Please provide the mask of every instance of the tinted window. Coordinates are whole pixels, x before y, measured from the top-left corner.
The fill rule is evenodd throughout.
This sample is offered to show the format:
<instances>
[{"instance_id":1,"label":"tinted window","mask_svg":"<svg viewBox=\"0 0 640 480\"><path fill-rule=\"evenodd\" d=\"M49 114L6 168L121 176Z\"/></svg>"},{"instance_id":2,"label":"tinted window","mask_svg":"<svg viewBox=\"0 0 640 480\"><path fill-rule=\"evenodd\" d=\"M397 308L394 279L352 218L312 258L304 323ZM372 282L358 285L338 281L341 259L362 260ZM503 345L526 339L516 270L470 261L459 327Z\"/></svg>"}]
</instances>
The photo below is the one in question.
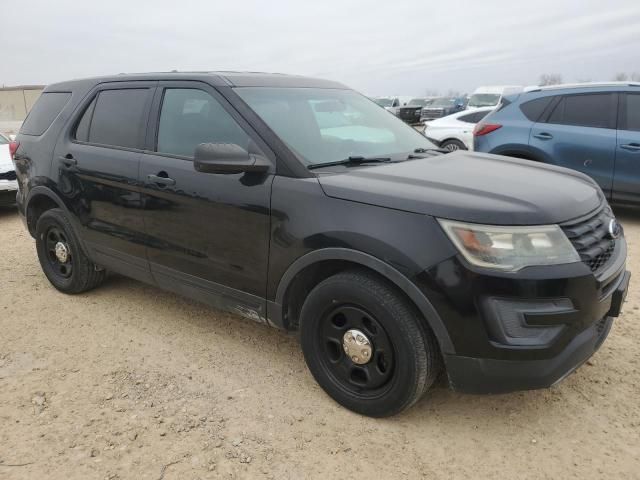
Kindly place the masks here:
<instances>
[{"instance_id":1,"label":"tinted window","mask_svg":"<svg viewBox=\"0 0 640 480\"><path fill-rule=\"evenodd\" d=\"M613 111L614 105L612 101L612 94L589 94L585 95L572 95L563 97L554 110L546 123L570 125L600 128L613 128L613 120L615 116Z\"/></svg>"},{"instance_id":2,"label":"tinted window","mask_svg":"<svg viewBox=\"0 0 640 480\"><path fill-rule=\"evenodd\" d=\"M626 99L625 130L640 131L640 94L627 94Z\"/></svg>"},{"instance_id":3,"label":"tinted window","mask_svg":"<svg viewBox=\"0 0 640 480\"><path fill-rule=\"evenodd\" d=\"M550 103L555 97L551 96L547 96L529 101L524 103L519 106L522 112L530 121L537 122L542 115L545 110Z\"/></svg>"},{"instance_id":4,"label":"tinted window","mask_svg":"<svg viewBox=\"0 0 640 480\"><path fill-rule=\"evenodd\" d=\"M85 142L89 142L89 133L90 125L92 117L96 102L96 97L90 104L86 109L81 119L76 128L75 138L80 141Z\"/></svg>"},{"instance_id":5,"label":"tinted window","mask_svg":"<svg viewBox=\"0 0 640 480\"><path fill-rule=\"evenodd\" d=\"M197 146L202 143L232 143L248 149L249 137L223 107L209 94L201 90L193 89L167 89L164 94L158 131L157 150L159 152L183 156L192 157Z\"/></svg>"},{"instance_id":6,"label":"tinted window","mask_svg":"<svg viewBox=\"0 0 640 480\"><path fill-rule=\"evenodd\" d=\"M0 144L6 144L10 143L10 142L9 138L5 137L4 135L0 134Z\"/></svg>"},{"instance_id":7,"label":"tinted window","mask_svg":"<svg viewBox=\"0 0 640 480\"><path fill-rule=\"evenodd\" d=\"M146 101L148 96L148 89L123 89L119 90L107 90L99 92L88 132L89 143L117 146L131 148L141 148L141 132Z\"/></svg>"},{"instance_id":8,"label":"tinted window","mask_svg":"<svg viewBox=\"0 0 640 480\"><path fill-rule=\"evenodd\" d=\"M21 128L20 133L28 135L42 135L49 127L65 106L72 94L65 92L51 92L41 94L26 119Z\"/></svg>"},{"instance_id":9,"label":"tinted window","mask_svg":"<svg viewBox=\"0 0 640 480\"><path fill-rule=\"evenodd\" d=\"M489 113L491 112L488 111L482 111L478 112L475 112L459 117L458 120L469 123L477 123L481 120Z\"/></svg>"}]
</instances>

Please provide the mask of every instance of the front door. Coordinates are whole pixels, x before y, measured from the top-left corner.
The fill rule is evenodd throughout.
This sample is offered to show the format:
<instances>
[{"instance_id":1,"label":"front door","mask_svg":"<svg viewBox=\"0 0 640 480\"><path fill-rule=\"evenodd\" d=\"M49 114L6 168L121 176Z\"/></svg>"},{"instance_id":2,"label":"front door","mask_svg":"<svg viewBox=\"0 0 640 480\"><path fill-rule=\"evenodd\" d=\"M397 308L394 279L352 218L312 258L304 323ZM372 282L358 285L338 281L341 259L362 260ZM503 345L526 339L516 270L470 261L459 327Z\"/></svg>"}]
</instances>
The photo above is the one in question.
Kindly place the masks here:
<instances>
[{"instance_id":1,"label":"front door","mask_svg":"<svg viewBox=\"0 0 640 480\"><path fill-rule=\"evenodd\" d=\"M244 315L259 321L265 321L265 295L268 265L271 186L276 168L267 173L215 174L196 172L193 163L193 153L200 143L233 143L247 149L258 149L273 161L273 155L225 99L213 87L197 82L161 82L154 99L146 151L141 160L140 179L144 184L145 201L144 220L148 241L148 257L154 278L160 286Z\"/></svg>"},{"instance_id":2,"label":"front door","mask_svg":"<svg viewBox=\"0 0 640 480\"><path fill-rule=\"evenodd\" d=\"M593 178L600 186L607 197L611 195L616 144L616 131L617 95L613 93L598 93L596 94L580 94L563 96L545 120L535 124L531 129L529 143L533 150L543 151L553 164L583 172Z\"/></svg>"},{"instance_id":3,"label":"front door","mask_svg":"<svg viewBox=\"0 0 640 480\"><path fill-rule=\"evenodd\" d=\"M615 170L613 188L613 198L615 202L628 203L640 203L640 94L627 93L621 96L621 105L618 125Z\"/></svg>"},{"instance_id":4,"label":"front door","mask_svg":"<svg viewBox=\"0 0 640 480\"><path fill-rule=\"evenodd\" d=\"M80 107L75 118L56 146L53 159L59 193L73 216L72 220L82 232L82 237L92 259L98 264L143 281L152 281L146 254L140 187L138 183L138 171L145 138L145 129L155 88L157 82L120 82L109 84L102 84L90 94Z\"/></svg>"}]
</instances>

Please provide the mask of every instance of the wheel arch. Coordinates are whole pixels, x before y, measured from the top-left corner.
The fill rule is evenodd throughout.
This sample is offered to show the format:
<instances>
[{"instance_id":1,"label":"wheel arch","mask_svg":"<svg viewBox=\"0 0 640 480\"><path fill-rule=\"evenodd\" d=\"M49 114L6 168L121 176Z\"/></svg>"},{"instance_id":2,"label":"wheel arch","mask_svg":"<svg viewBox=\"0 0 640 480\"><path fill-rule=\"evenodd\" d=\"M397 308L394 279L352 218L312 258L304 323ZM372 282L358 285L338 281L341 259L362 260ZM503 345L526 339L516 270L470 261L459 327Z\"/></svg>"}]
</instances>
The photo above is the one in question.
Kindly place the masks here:
<instances>
[{"instance_id":1,"label":"wheel arch","mask_svg":"<svg viewBox=\"0 0 640 480\"><path fill-rule=\"evenodd\" d=\"M81 235L79 235L79 226L77 223L77 219L69 210L59 195L48 186L39 185L30 189L28 196L25 203L25 219L28 230L31 236L35 238L37 222L41 215L48 210L55 208L60 208L68 218L80 245L84 252L88 256L88 251Z\"/></svg>"},{"instance_id":2,"label":"wheel arch","mask_svg":"<svg viewBox=\"0 0 640 480\"><path fill-rule=\"evenodd\" d=\"M286 271L279 282L274 302L268 302L268 319L277 326L289 330L295 330L298 324L300 311L305 298L308 294L318 283L334 274L349 268L363 268L373 272L393 285L417 308L437 338L442 353L453 353L454 349L447 330L441 318L427 297L405 276L392 266L376 257L360 251L343 248L326 248L311 252L297 259Z\"/></svg>"},{"instance_id":3,"label":"wheel arch","mask_svg":"<svg viewBox=\"0 0 640 480\"><path fill-rule=\"evenodd\" d=\"M35 237L35 231L37 222L41 215L46 211L55 208L60 208L68 214L68 211L64 203L57 194L47 187L43 186L36 186L31 189L26 202L25 211L26 224L32 237Z\"/></svg>"}]
</instances>

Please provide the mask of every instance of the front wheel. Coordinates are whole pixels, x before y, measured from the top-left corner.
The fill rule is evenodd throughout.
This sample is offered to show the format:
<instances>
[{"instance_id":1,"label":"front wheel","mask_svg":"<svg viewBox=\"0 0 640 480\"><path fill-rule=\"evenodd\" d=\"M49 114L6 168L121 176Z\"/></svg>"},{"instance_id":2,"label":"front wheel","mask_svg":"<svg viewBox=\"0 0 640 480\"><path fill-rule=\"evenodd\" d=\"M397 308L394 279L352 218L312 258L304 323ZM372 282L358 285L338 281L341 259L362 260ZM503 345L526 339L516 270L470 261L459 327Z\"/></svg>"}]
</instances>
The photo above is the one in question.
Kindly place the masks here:
<instances>
[{"instance_id":1,"label":"front wheel","mask_svg":"<svg viewBox=\"0 0 640 480\"><path fill-rule=\"evenodd\" d=\"M412 305L390 285L372 273L354 270L340 273L321 282L309 295L302 308L300 325L302 348L307 365L320 386L340 404L356 412L373 417L383 417L398 413L412 406L433 383L441 367L441 361L436 340Z\"/></svg>"}]
</instances>

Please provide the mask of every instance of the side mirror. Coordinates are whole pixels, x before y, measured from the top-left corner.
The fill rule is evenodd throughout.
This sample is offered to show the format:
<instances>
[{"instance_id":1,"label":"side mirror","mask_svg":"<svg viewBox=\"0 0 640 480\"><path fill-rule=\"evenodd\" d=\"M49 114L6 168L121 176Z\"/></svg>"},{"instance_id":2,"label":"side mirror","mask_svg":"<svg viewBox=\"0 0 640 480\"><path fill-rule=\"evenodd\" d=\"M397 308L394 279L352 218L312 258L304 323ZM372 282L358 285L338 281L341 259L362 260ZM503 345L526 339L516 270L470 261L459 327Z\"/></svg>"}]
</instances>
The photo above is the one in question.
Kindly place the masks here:
<instances>
[{"instance_id":1,"label":"side mirror","mask_svg":"<svg viewBox=\"0 0 640 480\"><path fill-rule=\"evenodd\" d=\"M251 154L246 150L237 144L219 143L202 143L196 147L194 155L194 167L196 171L206 173L229 174L252 172L266 172L269 168L271 164L266 158L259 154Z\"/></svg>"}]
</instances>

